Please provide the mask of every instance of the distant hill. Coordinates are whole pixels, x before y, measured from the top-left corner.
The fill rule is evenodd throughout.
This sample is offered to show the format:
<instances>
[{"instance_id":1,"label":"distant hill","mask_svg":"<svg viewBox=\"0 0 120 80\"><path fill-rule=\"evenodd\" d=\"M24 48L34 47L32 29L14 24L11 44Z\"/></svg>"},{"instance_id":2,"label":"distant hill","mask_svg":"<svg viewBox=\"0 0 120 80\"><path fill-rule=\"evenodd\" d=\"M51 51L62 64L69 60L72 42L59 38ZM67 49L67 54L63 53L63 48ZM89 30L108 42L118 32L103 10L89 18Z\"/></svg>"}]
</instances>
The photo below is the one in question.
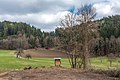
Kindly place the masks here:
<instances>
[{"instance_id":1,"label":"distant hill","mask_svg":"<svg viewBox=\"0 0 120 80\"><path fill-rule=\"evenodd\" d=\"M120 53L120 15L113 15L115 16L111 16L105 17L99 20L95 20L93 23L95 24L96 33L92 33L91 35L93 39L90 39L89 44L89 50L92 55L96 55L100 56L109 55L107 54L112 53L116 56L118 56ZM82 23L78 25L77 26L73 26L57 28L55 31L56 36L57 36L61 43L60 46L69 51L70 50L74 50L74 47L71 47L72 45L76 45L76 43L80 43L83 44L82 42L82 38L84 41L85 32L84 34L80 33L79 32L83 31L78 28L83 27L87 25L82 25ZM66 25L70 23L70 21L64 20L66 21L65 23L63 19L63 25ZM82 49L83 47L85 45L82 45ZM72 25L73 24L71 20ZM92 30L92 29L90 30L91 32ZM80 34L77 34L78 32ZM90 27L88 28L90 29ZM97 37L96 35L97 33ZM69 47L70 45L70 49ZM83 29L84 31L84 28ZM77 38L76 36L77 35ZM78 41L80 42L77 42Z\"/></svg>"},{"instance_id":2,"label":"distant hill","mask_svg":"<svg viewBox=\"0 0 120 80\"><path fill-rule=\"evenodd\" d=\"M60 43L60 37L64 36L61 34L64 34L60 32L60 31L65 28L57 28L56 27L55 32L48 32L40 31L42 30L37 28L33 26L32 26L29 24L27 24L22 22L18 22L2 21L4 22L0 22L0 49L15 49L19 48L26 49L40 47L47 48L47 49L52 47L56 47L60 48L63 46ZM105 42L105 44L102 44L105 46L107 38L109 40L114 38L117 39L115 38L120 38L120 15L113 15L115 16L111 16L105 17L99 20L94 21L101 23L98 26L99 29L98 30L100 34L100 38L103 38L104 41L102 42ZM75 29L75 25L74 27L71 28Z\"/></svg>"},{"instance_id":3,"label":"distant hill","mask_svg":"<svg viewBox=\"0 0 120 80\"><path fill-rule=\"evenodd\" d=\"M27 37L30 37L31 35L36 36L42 36L42 31L41 30L34 27L35 26L29 26L31 25L21 22L14 22L6 21L2 21L4 22L0 22L0 39L4 39L8 37L9 36L14 35L18 35L19 33L26 34Z\"/></svg>"},{"instance_id":4,"label":"distant hill","mask_svg":"<svg viewBox=\"0 0 120 80\"><path fill-rule=\"evenodd\" d=\"M114 36L116 38L120 37L120 15L113 15L115 16L111 16L105 17L99 20L99 22L100 20L102 24L99 31L101 36L101 37L105 38L109 38L109 40L111 36Z\"/></svg>"},{"instance_id":5,"label":"distant hill","mask_svg":"<svg viewBox=\"0 0 120 80\"><path fill-rule=\"evenodd\" d=\"M49 41L52 41L50 37L49 37L51 33L45 32L43 31L42 33L41 29L38 29L33 26L30 25L22 22L17 22L3 21L4 22L0 22L0 49L14 49L21 48L25 49L39 47L47 47L47 44L51 42Z\"/></svg>"}]
</instances>

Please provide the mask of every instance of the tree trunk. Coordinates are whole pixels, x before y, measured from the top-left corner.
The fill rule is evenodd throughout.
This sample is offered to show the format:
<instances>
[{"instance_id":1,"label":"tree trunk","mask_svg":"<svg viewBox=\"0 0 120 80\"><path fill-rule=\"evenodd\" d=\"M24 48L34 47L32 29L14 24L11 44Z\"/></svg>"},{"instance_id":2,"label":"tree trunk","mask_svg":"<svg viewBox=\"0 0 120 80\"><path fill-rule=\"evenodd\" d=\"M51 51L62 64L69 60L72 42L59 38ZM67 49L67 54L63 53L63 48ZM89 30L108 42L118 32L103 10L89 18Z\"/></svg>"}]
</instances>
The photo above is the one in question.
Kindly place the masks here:
<instances>
[{"instance_id":1,"label":"tree trunk","mask_svg":"<svg viewBox=\"0 0 120 80\"><path fill-rule=\"evenodd\" d=\"M83 69L87 70L88 69L89 57L89 53L88 55L89 51L88 53L88 47L89 46L85 45L85 51L83 55Z\"/></svg>"},{"instance_id":2,"label":"tree trunk","mask_svg":"<svg viewBox=\"0 0 120 80\"><path fill-rule=\"evenodd\" d=\"M84 46L83 59L83 69L87 70L88 69L89 57L88 42L88 35L89 34L85 33L85 41ZM87 31L87 30L86 29L86 31Z\"/></svg>"}]
</instances>

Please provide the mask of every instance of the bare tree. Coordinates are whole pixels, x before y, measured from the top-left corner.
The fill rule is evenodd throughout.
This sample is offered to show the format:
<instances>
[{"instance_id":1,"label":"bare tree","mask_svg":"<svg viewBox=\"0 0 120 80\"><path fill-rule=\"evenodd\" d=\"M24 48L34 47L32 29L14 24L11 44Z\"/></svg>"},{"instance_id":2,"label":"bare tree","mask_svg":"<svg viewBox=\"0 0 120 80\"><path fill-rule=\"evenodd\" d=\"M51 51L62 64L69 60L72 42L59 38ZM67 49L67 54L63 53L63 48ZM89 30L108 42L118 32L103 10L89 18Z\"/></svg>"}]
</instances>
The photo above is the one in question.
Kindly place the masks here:
<instances>
[{"instance_id":1,"label":"bare tree","mask_svg":"<svg viewBox=\"0 0 120 80\"><path fill-rule=\"evenodd\" d=\"M35 44L36 49L37 48L41 46L40 45L38 37L36 37Z\"/></svg>"},{"instance_id":2,"label":"bare tree","mask_svg":"<svg viewBox=\"0 0 120 80\"><path fill-rule=\"evenodd\" d=\"M76 68L76 64L77 58L75 58L81 56L81 53L83 53L82 56L82 60L81 64L83 64L83 68L86 69L88 68L89 56L89 44L91 40L95 37L96 37L97 30L96 25L96 24L93 20L96 14L96 12L94 8L90 5L85 5L83 6L82 7L78 9L78 13L77 14L71 13L69 13L66 17L65 15L65 19L61 21L61 23L64 28L61 30L63 34L62 36L65 36L61 39L64 39L61 41L66 41L64 42L65 50L66 50L68 55L69 55L71 60L69 60L72 65L73 68Z\"/></svg>"},{"instance_id":3,"label":"bare tree","mask_svg":"<svg viewBox=\"0 0 120 80\"><path fill-rule=\"evenodd\" d=\"M69 61L72 68L77 68L78 66L78 62L80 62L80 53L81 43L78 42L79 38L79 33L77 28L79 28L74 26L76 26L76 22L78 22L74 19L76 19L76 15L71 13L69 13L69 14L65 16L65 19L61 21L61 26L65 27L60 29L59 28L59 33L60 33L62 34L58 36L60 36L61 45L58 46L61 46L63 48L68 56Z\"/></svg>"},{"instance_id":4,"label":"bare tree","mask_svg":"<svg viewBox=\"0 0 120 80\"><path fill-rule=\"evenodd\" d=\"M81 9L80 7L78 11L80 14L78 20L78 22L79 20L81 24L79 28L81 32L82 36L83 40L82 38L83 50L83 67L84 69L88 69L89 55L89 44L92 39L97 36L99 36L97 33L97 26L95 22L93 21L96 15L96 11L95 8L92 7L92 5L85 5L81 7Z\"/></svg>"}]
</instances>

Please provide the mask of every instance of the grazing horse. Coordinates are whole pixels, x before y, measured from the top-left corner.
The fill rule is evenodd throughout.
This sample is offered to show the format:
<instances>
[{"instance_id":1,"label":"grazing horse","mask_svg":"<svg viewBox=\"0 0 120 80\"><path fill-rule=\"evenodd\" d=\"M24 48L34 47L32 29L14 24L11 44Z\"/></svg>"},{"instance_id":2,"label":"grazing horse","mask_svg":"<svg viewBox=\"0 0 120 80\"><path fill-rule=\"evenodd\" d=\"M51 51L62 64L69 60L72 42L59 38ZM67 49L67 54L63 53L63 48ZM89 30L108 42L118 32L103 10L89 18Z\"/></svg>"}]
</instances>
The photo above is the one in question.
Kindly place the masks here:
<instances>
[{"instance_id":1,"label":"grazing horse","mask_svg":"<svg viewBox=\"0 0 120 80\"><path fill-rule=\"evenodd\" d=\"M16 58L21 58L23 54L23 51L17 51L13 54L16 54Z\"/></svg>"},{"instance_id":2,"label":"grazing horse","mask_svg":"<svg viewBox=\"0 0 120 80\"><path fill-rule=\"evenodd\" d=\"M16 54L16 58L21 58L22 57L22 53L18 52Z\"/></svg>"},{"instance_id":3,"label":"grazing horse","mask_svg":"<svg viewBox=\"0 0 120 80\"><path fill-rule=\"evenodd\" d=\"M16 54L16 58L23 58L21 57L29 59L32 58L30 54L24 54L23 50L20 49L18 50L13 54Z\"/></svg>"},{"instance_id":4,"label":"grazing horse","mask_svg":"<svg viewBox=\"0 0 120 80\"><path fill-rule=\"evenodd\" d=\"M31 58L32 58L30 54L26 54L25 57L26 58L29 60Z\"/></svg>"}]
</instances>

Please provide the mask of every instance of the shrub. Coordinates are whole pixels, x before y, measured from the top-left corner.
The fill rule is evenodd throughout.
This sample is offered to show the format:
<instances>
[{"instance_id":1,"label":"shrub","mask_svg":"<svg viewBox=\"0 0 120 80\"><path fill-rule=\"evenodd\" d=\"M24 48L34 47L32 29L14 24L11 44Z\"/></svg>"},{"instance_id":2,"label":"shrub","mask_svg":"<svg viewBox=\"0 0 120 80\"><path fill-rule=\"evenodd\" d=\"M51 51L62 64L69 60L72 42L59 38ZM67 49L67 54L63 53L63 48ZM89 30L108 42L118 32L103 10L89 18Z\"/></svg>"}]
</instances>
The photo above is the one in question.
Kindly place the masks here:
<instances>
[{"instance_id":1,"label":"shrub","mask_svg":"<svg viewBox=\"0 0 120 80\"><path fill-rule=\"evenodd\" d=\"M101 69L97 70L91 69L90 71L94 72L95 73L106 75L110 77L120 78L120 69L112 70L99 70Z\"/></svg>"}]
</instances>

